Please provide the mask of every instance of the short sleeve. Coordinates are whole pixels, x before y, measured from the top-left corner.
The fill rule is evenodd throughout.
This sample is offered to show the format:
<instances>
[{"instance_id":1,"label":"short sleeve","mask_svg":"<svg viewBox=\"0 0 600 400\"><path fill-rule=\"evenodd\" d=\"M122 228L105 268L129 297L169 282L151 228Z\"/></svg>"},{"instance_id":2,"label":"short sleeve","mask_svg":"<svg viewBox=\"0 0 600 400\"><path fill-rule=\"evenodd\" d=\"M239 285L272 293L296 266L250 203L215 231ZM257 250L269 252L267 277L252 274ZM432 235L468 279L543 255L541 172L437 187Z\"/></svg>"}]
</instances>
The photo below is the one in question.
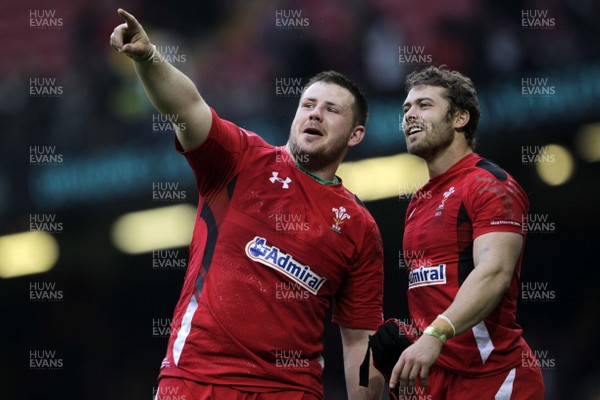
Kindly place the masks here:
<instances>
[{"instance_id":1,"label":"short sleeve","mask_svg":"<svg viewBox=\"0 0 600 400\"><path fill-rule=\"evenodd\" d=\"M350 270L342 286L334 299L332 322L348 328L372 330L376 330L383 321L383 252L381 236L374 221L370 229L366 229L362 245L358 250L358 255L356 263Z\"/></svg>"},{"instance_id":2,"label":"short sleeve","mask_svg":"<svg viewBox=\"0 0 600 400\"><path fill-rule=\"evenodd\" d=\"M247 145L247 137L250 133L230 122L220 118L212 108L212 125L206 141L201 145L185 152L175 136L175 147L178 152L185 156L195 175L199 193L203 196L207 197L228 183L238 173L243 152Z\"/></svg>"},{"instance_id":3,"label":"short sleeve","mask_svg":"<svg viewBox=\"0 0 600 400\"><path fill-rule=\"evenodd\" d=\"M490 173L481 171L465 182L469 185L465 188L466 198L465 204L473 227L473 239L484 234L492 232L511 232L524 234L529 203L526 195L523 190L513 178L504 171L504 180Z\"/></svg>"}]
</instances>

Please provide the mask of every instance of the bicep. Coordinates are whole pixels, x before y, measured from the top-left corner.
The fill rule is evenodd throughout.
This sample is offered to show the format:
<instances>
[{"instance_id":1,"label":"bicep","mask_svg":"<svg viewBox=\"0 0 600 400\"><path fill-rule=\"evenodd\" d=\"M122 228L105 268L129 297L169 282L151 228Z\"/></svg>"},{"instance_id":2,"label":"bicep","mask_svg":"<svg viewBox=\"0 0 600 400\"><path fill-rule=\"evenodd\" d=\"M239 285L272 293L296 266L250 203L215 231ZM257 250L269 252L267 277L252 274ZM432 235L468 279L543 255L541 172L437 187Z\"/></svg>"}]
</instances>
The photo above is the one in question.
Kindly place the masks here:
<instances>
[{"instance_id":1,"label":"bicep","mask_svg":"<svg viewBox=\"0 0 600 400\"><path fill-rule=\"evenodd\" d=\"M180 117L182 124L176 124L176 133L178 141L181 143L183 149L187 151L200 146L205 142L209 134L212 124L213 117L210 109L206 102L200 97L195 101L190 103L181 113ZM173 116L174 119L178 116Z\"/></svg>"},{"instance_id":2,"label":"bicep","mask_svg":"<svg viewBox=\"0 0 600 400\"><path fill-rule=\"evenodd\" d=\"M475 268L486 268L490 273L503 275L510 281L516 264L520 256L523 243L523 235L513 232L492 232L481 235L474 240L473 256Z\"/></svg>"}]
</instances>

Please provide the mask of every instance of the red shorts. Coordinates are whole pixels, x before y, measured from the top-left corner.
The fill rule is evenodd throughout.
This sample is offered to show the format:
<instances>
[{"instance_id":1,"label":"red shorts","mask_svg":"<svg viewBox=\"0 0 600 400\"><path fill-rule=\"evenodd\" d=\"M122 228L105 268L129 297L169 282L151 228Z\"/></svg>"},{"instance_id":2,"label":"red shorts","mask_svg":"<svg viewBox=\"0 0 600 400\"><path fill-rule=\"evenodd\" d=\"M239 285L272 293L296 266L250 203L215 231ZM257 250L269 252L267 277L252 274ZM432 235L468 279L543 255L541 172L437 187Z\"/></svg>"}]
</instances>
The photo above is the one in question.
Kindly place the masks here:
<instances>
[{"instance_id":1,"label":"red shorts","mask_svg":"<svg viewBox=\"0 0 600 400\"><path fill-rule=\"evenodd\" d=\"M401 389L400 399L409 400L544 400L544 386L541 371L539 366L520 365L510 370L496 375L481 377L468 377L462 376L440 367L431 367L428 379L429 387L427 391L420 386Z\"/></svg>"},{"instance_id":2,"label":"red shorts","mask_svg":"<svg viewBox=\"0 0 600 400\"><path fill-rule=\"evenodd\" d=\"M158 388L155 396L155 400L321 400L315 395L298 391L281 391L265 393L248 392L225 386L204 384L185 379L166 377L160 379Z\"/></svg>"}]
</instances>

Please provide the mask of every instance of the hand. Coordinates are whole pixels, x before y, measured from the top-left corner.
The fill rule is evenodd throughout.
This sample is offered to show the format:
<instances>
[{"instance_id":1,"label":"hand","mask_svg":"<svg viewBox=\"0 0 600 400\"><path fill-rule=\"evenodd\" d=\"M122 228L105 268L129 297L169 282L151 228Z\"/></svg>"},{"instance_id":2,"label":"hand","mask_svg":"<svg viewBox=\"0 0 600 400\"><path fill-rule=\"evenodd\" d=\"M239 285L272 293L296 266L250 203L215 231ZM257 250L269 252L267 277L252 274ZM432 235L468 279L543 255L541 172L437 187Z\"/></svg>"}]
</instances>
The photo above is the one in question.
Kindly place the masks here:
<instances>
[{"instance_id":1,"label":"hand","mask_svg":"<svg viewBox=\"0 0 600 400\"><path fill-rule=\"evenodd\" d=\"M443 344L440 340L427 334L423 334L417 341L406 349L401 355L393 370L390 379L390 388L394 388L398 382L402 386L415 386L419 377L421 385L426 389L428 385L427 380L430 368L439 357Z\"/></svg>"},{"instance_id":2,"label":"hand","mask_svg":"<svg viewBox=\"0 0 600 400\"><path fill-rule=\"evenodd\" d=\"M126 22L116 27L110 37L110 44L117 52L125 54L135 61L145 61L150 59L154 53L154 48L151 44L149 38L141 25L134 16L122 9L118 9L118 13Z\"/></svg>"}]
</instances>

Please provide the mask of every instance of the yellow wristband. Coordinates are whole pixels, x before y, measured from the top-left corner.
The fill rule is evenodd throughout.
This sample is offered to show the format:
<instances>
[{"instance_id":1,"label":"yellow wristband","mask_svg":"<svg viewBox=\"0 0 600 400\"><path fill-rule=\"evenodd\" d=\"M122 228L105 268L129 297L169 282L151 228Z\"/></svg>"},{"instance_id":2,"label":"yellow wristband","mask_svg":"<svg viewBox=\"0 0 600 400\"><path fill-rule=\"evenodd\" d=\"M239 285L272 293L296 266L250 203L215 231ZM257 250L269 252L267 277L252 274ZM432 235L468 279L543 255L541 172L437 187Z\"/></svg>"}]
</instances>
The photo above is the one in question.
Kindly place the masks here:
<instances>
[{"instance_id":1,"label":"yellow wristband","mask_svg":"<svg viewBox=\"0 0 600 400\"><path fill-rule=\"evenodd\" d=\"M433 327L434 326L429 326L424 330L424 334L426 334L432 336L436 338L442 342L442 344L446 342L447 339L446 332L441 329Z\"/></svg>"},{"instance_id":2,"label":"yellow wristband","mask_svg":"<svg viewBox=\"0 0 600 400\"><path fill-rule=\"evenodd\" d=\"M456 330L454 325L450 319L443 314L441 314L436 317L439 318L447 322L450 327L451 327L452 331L452 337L455 337L456 335Z\"/></svg>"}]
</instances>

